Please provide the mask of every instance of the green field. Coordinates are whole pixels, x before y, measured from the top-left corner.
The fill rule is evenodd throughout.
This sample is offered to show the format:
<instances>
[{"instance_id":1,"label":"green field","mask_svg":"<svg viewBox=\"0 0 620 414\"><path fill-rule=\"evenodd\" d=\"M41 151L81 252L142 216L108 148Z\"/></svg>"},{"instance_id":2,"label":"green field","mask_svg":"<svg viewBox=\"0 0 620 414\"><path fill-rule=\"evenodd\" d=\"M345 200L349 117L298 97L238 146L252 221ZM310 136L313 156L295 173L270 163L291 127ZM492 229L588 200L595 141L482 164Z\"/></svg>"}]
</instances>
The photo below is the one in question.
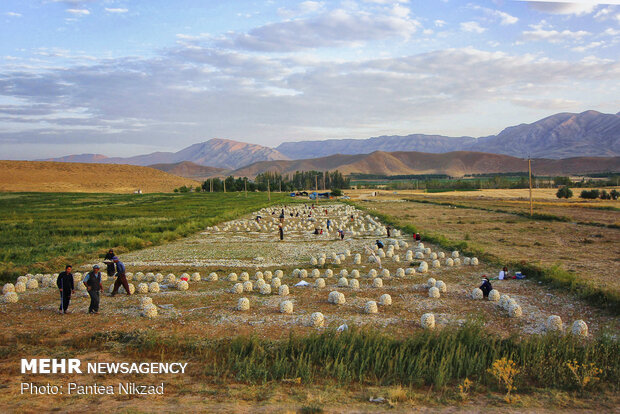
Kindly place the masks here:
<instances>
[{"instance_id":1,"label":"green field","mask_svg":"<svg viewBox=\"0 0 620 414\"><path fill-rule=\"evenodd\" d=\"M266 193L249 193L247 199L243 193L211 194L163 194L125 195L66 193L0 193L0 280L7 281L27 272L56 272L62 269L65 263L77 263L97 254L102 256L110 247L119 253L159 244L192 234L210 225L249 213L270 204ZM291 199L283 194L271 194L272 203L291 203Z\"/></svg>"}]
</instances>

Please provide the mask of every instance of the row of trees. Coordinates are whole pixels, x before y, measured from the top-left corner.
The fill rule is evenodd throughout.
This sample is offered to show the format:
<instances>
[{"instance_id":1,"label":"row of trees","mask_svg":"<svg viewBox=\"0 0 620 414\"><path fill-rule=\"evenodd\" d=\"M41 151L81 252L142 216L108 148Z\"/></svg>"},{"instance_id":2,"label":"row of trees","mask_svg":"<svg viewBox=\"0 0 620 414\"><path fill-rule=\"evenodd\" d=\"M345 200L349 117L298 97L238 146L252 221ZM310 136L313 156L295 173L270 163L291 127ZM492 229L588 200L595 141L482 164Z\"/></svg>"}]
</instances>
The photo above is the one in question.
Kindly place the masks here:
<instances>
[{"instance_id":1,"label":"row of trees","mask_svg":"<svg viewBox=\"0 0 620 414\"><path fill-rule=\"evenodd\" d=\"M217 177L204 181L200 187L193 188L184 186L174 190L176 192L180 192L184 193L193 191L200 192L237 192L246 190L250 192L259 191L267 191L268 187L271 191L280 191L287 192L308 190L309 191L324 191L350 188L350 180L344 177L338 170L322 172L318 171L296 171L292 176L288 175L283 175L276 172L267 172L258 174L254 180L247 179L247 177L236 177L230 176L223 179Z\"/></svg>"},{"instance_id":2,"label":"row of trees","mask_svg":"<svg viewBox=\"0 0 620 414\"><path fill-rule=\"evenodd\" d=\"M613 200L617 200L620 196L620 192L614 189L608 193L606 190L593 189L591 190L582 190L579 198L588 199L592 199ZM555 195L559 198L563 198L567 199L573 197L573 192L568 186L564 186L559 189Z\"/></svg>"}]
</instances>

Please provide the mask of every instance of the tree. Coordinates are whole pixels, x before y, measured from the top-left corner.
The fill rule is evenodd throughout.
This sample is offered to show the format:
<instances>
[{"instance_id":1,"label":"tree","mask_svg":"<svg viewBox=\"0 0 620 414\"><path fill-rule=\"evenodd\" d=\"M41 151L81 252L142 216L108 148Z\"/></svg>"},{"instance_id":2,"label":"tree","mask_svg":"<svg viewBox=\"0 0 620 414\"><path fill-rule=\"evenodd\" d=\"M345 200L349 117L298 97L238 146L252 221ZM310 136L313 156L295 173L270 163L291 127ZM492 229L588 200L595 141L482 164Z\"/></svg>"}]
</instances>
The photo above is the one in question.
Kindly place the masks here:
<instances>
[{"instance_id":1,"label":"tree","mask_svg":"<svg viewBox=\"0 0 620 414\"><path fill-rule=\"evenodd\" d=\"M590 190L583 190L580 195L580 198L587 199L595 199L599 198L600 194L599 190L597 189L594 189Z\"/></svg>"},{"instance_id":2,"label":"tree","mask_svg":"<svg viewBox=\"0 0 620 414\"><path fill-rule=\"evenodd\" d=\"M611 199L616 200L619 198L620 194L616 189L614 189L610 192L609 196L610 194Z\"/></svg>"},{"instance_id":3,"label":"tree","mask_svg":"<svg viewBox=\"0 0 620 414\"><path fill-rule=\"evenodd\" d=\"M567 199L573 197L573 193L571 189L569 187L565 186L559 188L556 194L556 197L559 198L563 198Z\"/></svg>"}]
</instances>

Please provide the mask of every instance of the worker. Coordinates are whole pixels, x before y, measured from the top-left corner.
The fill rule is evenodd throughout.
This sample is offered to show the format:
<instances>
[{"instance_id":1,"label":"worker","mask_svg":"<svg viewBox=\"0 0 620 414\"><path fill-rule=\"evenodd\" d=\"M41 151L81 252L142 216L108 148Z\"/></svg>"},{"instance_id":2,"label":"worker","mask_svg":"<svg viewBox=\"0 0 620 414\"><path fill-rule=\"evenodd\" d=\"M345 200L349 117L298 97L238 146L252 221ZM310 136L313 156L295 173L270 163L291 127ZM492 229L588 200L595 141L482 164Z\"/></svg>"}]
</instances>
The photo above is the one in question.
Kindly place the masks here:
<instances>
[{"instance_id":1,"label":"worker","mask_svg":"<svg viewBox=\"0 0 620 414\"><path fill-rule=\"evenodd\" d=\"M331 221L328 217L326 224L328 232L330 230L331 222Z\"/></svg>"},{"instance_id":2,"label":"worker","mask_svg":"<svg viewBox=\"0 0 620 414\"><path fill-rule=\"evenodd\" d=\"M116 280L114 283L113 292L112 290L111 296L115 296L118 290L121 285L123 286L128 296L131 295L128 283L126 277L126 271L125 266L120 260L117 256L113 256L113 261L116 267Z\"/></svg>"},{"instance_id":3,"label":"worker","mask_svg":"<svg viewBox=\"0 0 620 414\"><path fill-rule=\"evenodd\" d=\"M60 313L66 314L69 306L72 293L74 293L74 278L72 272L72 265L66 265L65 271L59 273L57 280L57 286L59 290L61 298L61 303L59 309Z\"/></svg>"},{"instance_id":4,"label":"worker","mask_svg":"<svg viewBox=\"0 0 620 414\"><path fill-rule=\"evenodd\" d=\"M489 292L493 289L491 284L485 274L482 279L482 284L480 287L483 293L483 297L487 297L489 296Z\"/></svg>"},{"instance_id":5,"label":"worker","mask_svg":"<svg viewBox=\"0 0 620 414\"><path fill-rule=\"evenodd\" d=\"M508 270L506 266L499 272L499 276L498 278L499 280L503 280L507 278L508 278Z\"/></svg>"},{"instance_id":6,"label":"worker","mask_svg":"<svg viewBox=\"0 0 620 414\"><path fill-rule=\"evenodd\" d=\"M376 244L378 248L382 249L384 248L384 244L379 240L376 240Z\"/></svg>"},{"instance_id":7,"label":"worker","mask_svg":"<svg viewBox=\"0 0 620 414\"><path fill-rule=\"evenodd\" d=\"M91 299L88 312L90 314L97 314L99 310L100 297L100 293L104 290L101 281L101 276L100 269L99 265L95 264L92 271L90 272L84 277L83 282Z\"/></svg>"},{"instance_id":8,"label":"worker","mask_svg":"<svg viewBox=\"0 0 620 414\"><path fill-rule=\"evenodd\" d=\"M106 265L106 272L108 277L112 277L115 273L115 266L113 260L112 260L115 255L113 249L110 249L104 258L104 262Z\"/></svg>"},{"instance_id":9,"label":"worker","mask_svg":"<svg viewBox=\"0 0 620 414\"><path fill-rule=\"evenodd\" d=\"M389 239L391 236L391 226L387 225L389 226L386 226L387 236Z\"/></svg>"},{"instance_id":10,"label":"worker","mask_svg":"<svg viewBox=\"0 0 620 414\"><path fill-rule=\"evenodd\" d=\"M283 231L283 227L282 224L279 224L279 237L282 242L284 235Z\"/></svg>"}]
</instances>

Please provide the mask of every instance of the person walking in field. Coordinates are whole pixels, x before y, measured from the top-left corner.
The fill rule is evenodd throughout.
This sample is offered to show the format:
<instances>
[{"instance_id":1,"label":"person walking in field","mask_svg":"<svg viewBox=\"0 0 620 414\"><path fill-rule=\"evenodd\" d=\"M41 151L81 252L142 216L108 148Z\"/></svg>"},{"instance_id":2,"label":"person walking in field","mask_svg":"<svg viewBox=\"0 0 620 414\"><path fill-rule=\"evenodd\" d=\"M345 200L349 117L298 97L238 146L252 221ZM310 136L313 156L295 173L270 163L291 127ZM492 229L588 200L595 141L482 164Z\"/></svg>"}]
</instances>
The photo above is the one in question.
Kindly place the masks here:
<instances>
[{"instance_id":1,"label":"person walking in field","mask_svg":"<svg viewBox=\"0 0 620 414\"><path fill-rule=\"evenodd\" d=\"M84 277L83 282L91 299L88 312L90 314L97 314L99 310L100 296L100 292L103 291L103 287L101 283L101 276L100 269L99 265L95 264L92 271L90 272Z\"/></svg>"},{"instance_id":2,"label":"person walking in field","mask_svg":"<svg viewBox=\"0 0 620 414\"><path fill-rule=\"evenodd\" d=\"M326 224L328 232L330 230L331 222L331 221L328 217Z\"/></svg>"},{"instance_id":3,"label":"person walking in field","mask_svg":"<svg viewBox=\"0 0 620 414\"><path fill-rule=\"evenodd\" d=\"M57 286L59 290L61 298L61 304L58 310L65 315L69 306L72 293L74 293L74 278L72 272L72 265L67 265L64 272L59 273L57 280Z\"/></svg>"},{"instance_id":4,"label":"person walking in field","mask_svg":"<svg viewBox=\"0 0 620 414\"><path fill-rule=\"evenodd\" d=\"M125 265L121 262L117 256L113 256L113 261L116 267L116 280L114 283L113 292L112 290L111 296L115 296L117 294L118 290L121 285L123 286L128 296L131 295L128 283L126 277L125 273L126 273Z\"/></svg>"},{"instance_id":5,"label":"person walking in field","mask_svg":"<svg viewBox=\"0 0 620 414\"><path fill-rule=\"evenodd\" d=\"M386 226L387 236L389 239L391 236L391 226L387 225L389 226Z\"/></svg>"},{"instance_id":6,"label":"person walking in field","mask_svg":"<svg viewBox=\"0 0 620 414\"><path fill-rule=\"evenodd\" d=\"M279 227L279 237L282 242L284 235L283 231L283 227L281 223L278 227Z\"/></svg>"}]
</instances>

